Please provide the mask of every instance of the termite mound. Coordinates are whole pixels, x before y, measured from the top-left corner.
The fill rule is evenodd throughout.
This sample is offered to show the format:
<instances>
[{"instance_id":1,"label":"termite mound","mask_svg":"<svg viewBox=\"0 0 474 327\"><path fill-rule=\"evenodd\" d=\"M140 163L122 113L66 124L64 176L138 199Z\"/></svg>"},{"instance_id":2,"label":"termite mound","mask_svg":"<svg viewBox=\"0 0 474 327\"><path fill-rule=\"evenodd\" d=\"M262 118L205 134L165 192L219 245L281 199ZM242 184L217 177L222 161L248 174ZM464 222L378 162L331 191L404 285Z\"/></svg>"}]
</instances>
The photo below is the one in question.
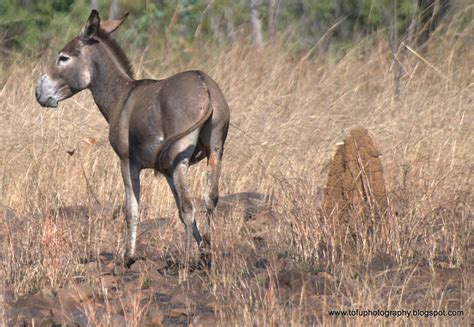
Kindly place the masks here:
<instances>
[{"instance_id":1,"label":"termite mound","mask_svg":"<svg viewBox=\"0 0 474 327\"><path fill-rule=\"evenodd\" d=\"M380 159L381 153L375 145L367 130L363 128L354 128L338 147L330 165L325 192L323 207L326 215L332 215L345 225L347 231L354 237L363 225L366 231L371 231L374 223L387 212L388 208L382 163Z\"/></svg>"}]
</instances>

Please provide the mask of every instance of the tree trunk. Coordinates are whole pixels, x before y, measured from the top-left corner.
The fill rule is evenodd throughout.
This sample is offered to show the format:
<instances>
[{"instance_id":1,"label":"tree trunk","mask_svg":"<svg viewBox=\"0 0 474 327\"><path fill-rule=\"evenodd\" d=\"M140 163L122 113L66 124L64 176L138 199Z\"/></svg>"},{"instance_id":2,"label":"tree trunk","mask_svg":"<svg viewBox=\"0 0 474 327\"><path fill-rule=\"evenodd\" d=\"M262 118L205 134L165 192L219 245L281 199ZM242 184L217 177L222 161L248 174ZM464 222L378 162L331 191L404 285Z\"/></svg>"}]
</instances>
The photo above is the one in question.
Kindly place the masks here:
<instances>
[{"instance_id":1,"label":"tree trunk","mask_svg":"<svg viewBox=\"0 0 474 327\"><path fill-rule=\"evenodd\" d=\"M258 49L262 49L263 47L263 41L262 30L261 26L260 15L257 4L257 0L249 0L250 12L250 20L254 36L254 41Z\"/></svg>"},{"instance_id":2,"label":"tree trunk","mask_svg":"<svg viewBox=\"0 0 474 327\"><path fill-rule=\"evenodd\" d=\"M91 9L99 10L99 1L97 0L91 0Z\"/></svg>"},{"instance_id":3,"label":"tree trunk","mask_svg":"<svg viewBox=\"0 0 474 327\"><path fill-rule=\"evenodd\" d=\"M280 0L270 0L269 12L268 19L268 24L269 38L271 39L274 37L276 30L278 19L278 13L280 4Z\"/></svg>"},{"instance_id":4,"label":"tree trunk","mask_svg":"<svg viewBox=\"0 0 474 327\"><path fill-rule=\"evenodd\" d=\"M351 34L351 22L347 19L345 19L345 20L341 22L337 28L337 32L339 37L343 39L347 39ZM344 7L344 0L336 0L335 3L335 13L336 19L340 19L345 16L347 17L347 12L351 12L350 11L356 9L354 8L349 8L349 10L348 9Z\"/></svg>"},{"instance_id":5,"label":"tree trunk","mask_svg":"<svg viewBox=\"0 0 474 327\"><path fill-rule=\"evenodd\" d=\"M221 30L221 26L220 25L219 20L216 16L211 14L209 18L210 20L210 24L209 22L210 28L215 39L219 43L223 43L225 39L224 34Z\"/></svg>"},{"instance_id":6,"label":"tree trunk","mask_svg":"<svg viewBox=\"0 0 474 327\"><path fill-rule=\"evenodd\" d=\"M412 19L407 31L407 43L411 45L415 44L416 32L417 28L418 14L418 0L412 0Z\"/></svg>"},{"instance_id":7,"label":"tree trunk","mask_svg":"<svg viewBox=\"0 0 474 327\"><path fill-rule=\"evenodd\" d=\"M33 1L34 0L21 0L20 2L22 6L28 9L30 9L32 7Z\"/></svg>"},{"instance_id":8,"label":"tree trunk","mask_svg":"<svg viewBox=\"0 0 474 327\"><path fill-rule=\"evenodd\" d=\"M111 2L109 8L108 15L108 19L113 19L117 18L119 9L118 6L118 0L111 0Z\"/></svg>"},{"instance_id":9,"label":"tree trunk","mask_svg":"<svg viewBox=\"0 0 474 327\"><path fill-rule=\"evenodd\" d=\"M384 22L386 27L388 31L388 38L391 51L392 55L393 63L394 78L395 88L394 92L395 94L395 99L398 100L400 96L400 80L402 75L403 69L400 58L399 53L400 44L397 26L398 18L398 1L394 0L393 5L393 9L382 13Z\"/></svg>"},{"instance_id":10,"label":"tree trunk","mask_svg":"<svg viewBox=\"0 0 474 327\"><path fill-rule=\"evenodd\" d=\"M420 47L425 45L432 33L437 27L439 23L444 16L447 12L450 6L450 0L418 0L419 15L417 25L418 25L417 38L417 46Z\"/></svg>"}]
</instances>

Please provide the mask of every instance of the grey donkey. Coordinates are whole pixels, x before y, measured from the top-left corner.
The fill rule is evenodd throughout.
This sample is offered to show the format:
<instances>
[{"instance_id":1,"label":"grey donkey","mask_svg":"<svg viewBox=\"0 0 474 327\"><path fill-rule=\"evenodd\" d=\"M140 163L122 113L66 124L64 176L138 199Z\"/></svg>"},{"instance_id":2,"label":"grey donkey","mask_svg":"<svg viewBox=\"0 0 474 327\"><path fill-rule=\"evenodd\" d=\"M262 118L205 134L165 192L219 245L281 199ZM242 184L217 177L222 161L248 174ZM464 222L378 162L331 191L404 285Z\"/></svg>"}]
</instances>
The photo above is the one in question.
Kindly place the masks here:
<instances>
[{"instance_id":1,"label":"grey donkey","mask_svg":"<svg viewBox=\"0 0 474 327\"><path fill-rule=\"evenodd\" d=\"M109 125L109 141L120 160L126 198L126 212L127 234L125 261L129 267L136 259L136 240L139 215L140 181L140 170L150 168L165 176L174 196L181 220L185 227L185 246L187 259L191 249L191 236L201 245L210 243L210 221L218 200L218 186L224 147L229 125L230 114L228 105L221 90L214 80L201 71L185 71L162 80L145 79L141 80L134 79L130 62L111 34L119 28L128 14L116 20L101 21L97 11L93 10L78 36L73 39L62 49L43 75L38 78L36 86L36 99L43 107L57 107L58 103L85 89L89 89L97 106ZM195 221L195 210L188 182L188 167L207 157L207 184L204 196L207 219L206 230L202 237Z\"/></svg>"}]
</instances>

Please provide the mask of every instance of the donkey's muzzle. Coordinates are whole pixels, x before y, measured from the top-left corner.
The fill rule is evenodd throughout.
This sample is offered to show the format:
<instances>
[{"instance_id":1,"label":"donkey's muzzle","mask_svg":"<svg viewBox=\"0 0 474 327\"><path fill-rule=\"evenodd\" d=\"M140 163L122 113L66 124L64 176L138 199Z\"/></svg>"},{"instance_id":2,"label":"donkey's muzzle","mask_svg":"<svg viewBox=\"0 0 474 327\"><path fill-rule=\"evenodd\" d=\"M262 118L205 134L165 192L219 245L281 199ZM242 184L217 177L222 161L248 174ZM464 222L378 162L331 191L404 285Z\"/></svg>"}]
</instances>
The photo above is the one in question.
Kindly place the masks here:
<instances>
[{"instance_id":1,"label":"donkey's muzzle","mask_svg":"<svg viewBox=\"0 0 474 327\"><path fill-rule=\"evenodd\" d=\"M41 106L46 107L57 107L58 103L58 97L56 88L54 84L46 74L44 74L38 78L36 85L35 95L38 102Z\"/></svg>"}]
</instances>

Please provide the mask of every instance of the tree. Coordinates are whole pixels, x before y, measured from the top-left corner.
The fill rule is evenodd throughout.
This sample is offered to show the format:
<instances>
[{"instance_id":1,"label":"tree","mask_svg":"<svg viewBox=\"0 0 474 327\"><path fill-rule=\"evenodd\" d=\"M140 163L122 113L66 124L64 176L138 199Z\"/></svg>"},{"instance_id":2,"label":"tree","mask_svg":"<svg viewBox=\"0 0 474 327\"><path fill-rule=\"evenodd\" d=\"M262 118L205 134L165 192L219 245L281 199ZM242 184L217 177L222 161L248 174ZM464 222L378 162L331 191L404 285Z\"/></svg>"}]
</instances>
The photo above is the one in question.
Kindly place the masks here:
<instances>
[{"instance_id":1,"label":"tree","mask_svg":"<svg viewBox=\"0 0 474 327\"><path fill-rule=\"evenodd\" d=\"M269 10L268 17L268 30L269 38L271 39L274 37L276 30L278 19L278 15L280 4L280 0L270 0Z\"/></svg>"},{"instance_id":2,"label":"tree","mask_svg":"<svg viewBox=\"0 0 474 327\"><path fill-rule=\"evenodd\" d=\"M254 41L258 49L259 49L263 48L263 40L261 23L260 18L260 13L257 5L257 1L255 0L249 0L250 14L250 20L254 37Z\"/></svg>"},{"instance_id":3,"label":"tree","mask_svg":"<svg viewBox=\"0 0 474 327\"><path fill-rule=\"evenodd\" d=\"M119 12L118 1L116 0L111 0L108 13L108 19L114 19L118 17Z\"/></svg>"},{"instance_id":4,"label":"tree","mask_svg":"<svg viewBox=\"0 0 474 327\"><path fill-rule=\"evenodd\" d=\"M429 38L431 34L437 27L442 19L445 15L450 6L450 0L418 0L419 15L417 20L416 41L417 46L420 47L424 45Z\"/></svg>"},{"instance_id":5,"label":"tree","mask_svg":"<svg viewBox=\"0 0 474 327\"><path fill-rule=\"evenodd\" d=\"M20 2L22 6L28 9L30 9L32 7L33 1L34 0L21 0Z\"/></svg>"},{"instance_id":6,"label":"tree","mask_svg":"<svg viewBox=\"0 0 474 327\"><path fill-rule=\"evenodd\" d=\"M400 95L400 81L403 71L403 67L401 61L400 51L401 40L399 36L398 25L398 0L393 0L393 5L382 8L382 14L384 23L388 31L388 38L391 51L392 55L392 59L394 75L395 88L394 92L395 94L395 98L398 99Z\"/></svg>"}]
</instances>

